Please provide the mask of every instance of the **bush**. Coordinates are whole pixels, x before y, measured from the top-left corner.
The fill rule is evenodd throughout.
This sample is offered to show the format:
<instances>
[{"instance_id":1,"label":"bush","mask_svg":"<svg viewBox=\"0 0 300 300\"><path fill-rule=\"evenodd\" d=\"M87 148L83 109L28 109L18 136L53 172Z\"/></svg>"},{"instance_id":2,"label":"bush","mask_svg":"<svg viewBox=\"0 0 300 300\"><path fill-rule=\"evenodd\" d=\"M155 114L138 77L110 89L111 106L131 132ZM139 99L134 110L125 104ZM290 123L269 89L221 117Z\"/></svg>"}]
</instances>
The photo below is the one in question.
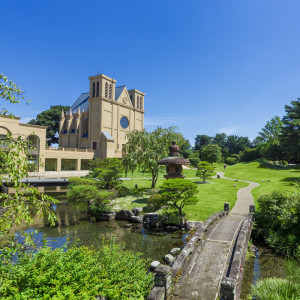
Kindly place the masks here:
<instances>
[{"instance_id":1,"label":"bush","mask_svg":"<svg viewBox=\"0 0 300 300\"><path fill-rule=\"evenodd\" d=\"M122 185L118 185L120 186L117 186L113 189L117 192L117 196L120 197L128 196L130 194L130 190L126 187Z\"/></svg>"},{"instance_id":2,"label":"bush","mask_svg":"<svg viewBox=\"0 0 300 300\"><path fill-rule=\"evenodd\" d=\"M268 300L272 299L289 300L298 300L300 296L300 284L296 284L288 280L283 279L279 278L267 278L262 280L258 281L257 285L253 287L252 291L252 295L258 300Z\"/></svg>"},{"instance_id":3,"label":"bush","mask_svg":"<svg viewBox=\"0 0 300 300\"><path fill-rule=\"evenodd\" d=\"M160 203L162 198L162 195L160 194L154 194L150 196L147 201L147 206L144 210L148 212L154 212L160 209L161 207Z\"/></svg>"},{"instance_id":4,"label":"bush","mask_svg":"<svg viewBox=\"0 0 300 300\"><path fill-rule=\"evenodd\" d=\"M149 261L141 258L141 254L128 251L124 251L112 241L108 242L103 242L102 247L98 250L87 247L77 247L73 246L65 251L63 247L53 250L47 247L34 254L30 253L20 255L17 264L10 263L2 266L0 270L0 280L1 284L0 295L1 299L20 299L24 300L39 299L96 299L96 297L105 297L109 299L144 299L151 289L153 280L153 275L147 272L149 265Z\"/></svg>"},{"instance_id":5,"label":"bush","mask_svg":"<svg viewBox=\"0 0 300 300\"><path fill-rule=\"evenodd\" d=\"M284 191L274 191L271 193L262 195L257 199L259 207L256 213L256 225L254 233L258 238L263 238L272 249L276 252L284 255L295 256L300 255L300 234L299 230L300 226L300 193L292 193Z\"/></svg>"},{"instance_id":6,"label":"bush","mask_svg":"<svg viewBox=\"0 0 300 300\"><path fill-rule=\"evenodd\" d=\"M74 177L70 177L72 178L69 178L69 186L72 186L70 187L77 185L75 186L82 185L95 185L96 183L97 182L93 179L87 178Z\"/></svg>"},{"instance_id":7,"label":"bush","mask_svg":"<svg viewBox=\"0 0 300 300\"><path fill-rule=\"evenodd\" d=\"M247 162L255 160L261 158L261 156L260 151L256 148L246 148L242 153L240 160L244 162Z\"/></svg>"},{"instance_id":8,"label":"bush","mask_svg":"<svg viewBox=\"0 0 300 300\"><path fill-rule=\"evenodd\" d=\"M238 163L238 162L237 158L232 157L228 157L225 162L226 162L227 165L233 165L237 163Z\"/></svg>"},{"instance_id":9,"label":"bush","mask_svg":"<svg viewBox=\"0 0 300 300\"><path fill-rule=\"evenodd\" d=\"M97 216L99 216L106 213L112 212L112 208L110 206L104 205L100 203L96 205L90 205L89 208L89 214L96 217Z\"/></svg>"},{"instance_id":10,"label":"bush","mask_svg":"<svg viewBox=\"0 0 300 300\"><path fill-rule=\"evenodd\" d=\"M182 223L182 221L176 210L164 210L162 214L159 215L159 221L165 225L181 225Z\"/></svg>"},{"instance_id":11,"label":"bush","mask_svg":"<svg viewBox=\"0 0 300 300\"><path fill-rule=\"evenodd\" d=\"M200 163L200 159L198 158L189 158L189 160L192 166L196 168L197 168L199 163Z\"/></svg>"}]
</instances>

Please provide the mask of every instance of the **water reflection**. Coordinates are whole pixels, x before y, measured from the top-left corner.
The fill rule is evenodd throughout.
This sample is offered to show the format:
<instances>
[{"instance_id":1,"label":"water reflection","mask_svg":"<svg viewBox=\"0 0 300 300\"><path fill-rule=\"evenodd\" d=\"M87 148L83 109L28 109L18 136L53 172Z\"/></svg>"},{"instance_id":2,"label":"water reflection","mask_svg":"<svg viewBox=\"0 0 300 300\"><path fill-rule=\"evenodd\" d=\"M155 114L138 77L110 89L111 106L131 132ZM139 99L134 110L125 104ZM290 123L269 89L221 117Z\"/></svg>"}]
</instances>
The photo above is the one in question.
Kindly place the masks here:
<instances>
[{"instance_id":1,"label":"water reflection","mask_svg":"<svg viewBox=\"0 0 300 300\"><path fill-rule=\"evenodd\" d=\"M55 248L63 246L67 241L68 237L71 243L79 239L78 245L92 245L97 248L101 246L103 238L109 239L115 236L116 242L124 247L125 249L143 253L143 257L161 261L165 254L169 253L170 250L175 247L182 247L184 244L186 232L171 233L159 232L152 232L138 224L134 224L129 228L124 228L128 221L110 221L96 222L86 214L85 209L71 205L65 202L61 202L53 207L57 217L57 221L55 227L51 227L47 219L35 217L34 222L30 228L39 230L36 236L37 241L42 241L42 234L46 234L49 246Z\"/></svg>"}]
</instances>

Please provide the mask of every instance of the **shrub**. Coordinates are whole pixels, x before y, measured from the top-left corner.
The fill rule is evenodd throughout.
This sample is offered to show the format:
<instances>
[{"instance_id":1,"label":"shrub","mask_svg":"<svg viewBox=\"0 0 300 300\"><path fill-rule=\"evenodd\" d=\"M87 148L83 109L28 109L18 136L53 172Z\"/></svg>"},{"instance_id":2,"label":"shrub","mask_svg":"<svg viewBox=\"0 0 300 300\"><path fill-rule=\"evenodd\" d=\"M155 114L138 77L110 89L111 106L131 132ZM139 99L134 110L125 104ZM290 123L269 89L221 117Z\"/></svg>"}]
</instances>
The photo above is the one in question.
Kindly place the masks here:
<instances>
[{"instance_id":1,"label":"shrub","mask_svg":"<svg viewBox=\"0 0 300 300\"><path fill-rule=\"evenodd\" d=\"M195 157L193 158L189 158L189 160L192 166L196 168L197 168L199 163L200 163L200 159Z\"/></svg>"},{"instance_id":2,"label":"shrub","mask_svg":"<svg viewBox=\"0 0 300 300\"><path fill-rule=\"evenodd\" d=\"M296 256L300 254L300 234L299 230L300 226L300 193L292 193L285 191L274 191L271 193L262 195L257 199L259 207L256 213L256 226L254 232L258 238L262 237L272 249L281 254Z\"/></svg>"},{"instance_id":3,"label":"shrub","mask_svg":"<svg viewBox=\"0 0 300 300\"><path fill-rule=\"evenodd\" d=\"M93 179L87 178L76 177L73 177L69 178L69 186L72 186L70 187L77 185L75 186L82 185L95 185L96 183L97 182Z\"/></svg>"},{"instance_id":4,"label":"shrub","mask_svg":"<svg viewBox=\"0 0 300 300\"><path fill-rule=\"evenodd\" d=\"M99 216L106 213L112 212L112 208L110 206L104 205L100 203L96 205L90 205L89 208L89 214L96 217L97 216Z\"/></svg>"},{"instance_id":5,"label":"shrub","mask_svg":"<svg viewBox=\"0 0 300 300\"><path fill-rule=\"evenodd\" d=\"M159 221L164 224L167 225L181 225L182 223L181 219L176 210L164 210L162 214L159 215Z\"/></svg>"},{"instance_id":6,"label":"shrub","mask_svg":"<svg viewBox=\"0 0 300 300\"><path fill-rule=\"evenodd\" d=\"M228 157L225 162L226 162L227 165L233 165L237 163L238 163L238 162L237 158L232 157Z\"/></svg>"},{"instance_id":7,"label":"shrub","mask_svg":"<svg viewBox=\"0 0 300 300\"><path fill-rule=\"evenodd\" d=\"M17 264L10 263L2 266L0 270L0 280L1 284L0 295L1 299L20 299L24 300L39 299L96 299L96 297L105 297L109 299L144 299L152 287L153 275L147 272L149 261L141 258L141 254L128 251L124 251L112 241L108 242L103 242L102 247L98 250L87 247L79 247L73 246L65 251L63 247L53 250L47 247L34 254L30 253L20 255Z\"/></svg>"},{"instance_id":8,"label":"shrub","mask_svg":"<svg viewBox=\"0 0 300 300\"><path fill-rule=\"evenodd\" d=\"M268 300L272 299L289 300L298 300L300 296L300 284L296 284L291 282L291 281L279 278L267 278L262 280L258 281L257 285L253 287L252 291L252 295L258 300Z\"/></svg>"},{"instance_id":9,"label":"shrub","mask_svg":"<svg viewBox=\"0 0 300 300\"><path fill-rule=\"evenodd\" d=\"M147 201L147 207L144 209L149 212L154 212L160 209L161 205L162 195L160 194L154 194L150 196Z\"/></svg>"},{"instance_id":10,"label":"shrub","mask_svg":"<svg viewBox=\"0 0 300 300\"><path fill-rule=\"evenodd\" d=\"M120 186L117 186L113 189L117 192L117 196L120 197L128 196L130 194L130 190L126 187L122 185L118 185Z\"/></svg>"}]
</instances>

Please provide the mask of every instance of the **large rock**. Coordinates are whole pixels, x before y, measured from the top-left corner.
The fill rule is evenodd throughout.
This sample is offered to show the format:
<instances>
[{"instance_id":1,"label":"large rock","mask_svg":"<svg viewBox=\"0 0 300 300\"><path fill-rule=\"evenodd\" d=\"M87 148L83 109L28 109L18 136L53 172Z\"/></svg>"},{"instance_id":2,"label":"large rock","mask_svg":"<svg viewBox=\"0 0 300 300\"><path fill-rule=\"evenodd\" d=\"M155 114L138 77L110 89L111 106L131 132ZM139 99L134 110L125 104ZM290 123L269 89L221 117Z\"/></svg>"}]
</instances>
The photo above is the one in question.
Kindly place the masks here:
<instances>
[{"instance_id":1,"label":"large rock","mask_svg":"<svg viewBox=\"0 0 300 300\"><path fill-rule=\"evenodd\" d=\"M143 208L141 207L135 207L137 208L133 208L132 211L135 216L137 216L143 212Z\"/></svg>"},{"instance_id":2,"label":"large rock","mask_svg":"<svg viewBox=\"0 0 300 300\"><path fill-rule=\"evenodd\" d=\"M115 212L110 212L112 213L105 213L101 215L97 216L96 217L96 221L109 221L115 219Z\"/></svg>"},{"instance_id":3,"label":"large rock","mask_svg":"<svg viewBox=\"0 0 300 300\"><path fill-rule=\"evenodd\" d=\"M151 225L156 224L158 221L158 215L159 217L158 213L147 213L143 215L143 223Z\"/></svg>"},{"instance_id":4,"label":"large rock","mask_svg":"<svg viewBox=\"0 0 300 300\"><path fill-rule=\"evenodd\" d=\"M129 210L123 210L119 211L117 214L116 212L115 219L118 220L131 220L131 218L133 215L133 213Z\"/></svg>"},{"instance_id":5,"label":"large rock","mask_svg":"<svg viewBox=\"0 0 300 300\"><path fill-rule=\"evenodd\" d=\"M170 255L172 254L168 254L164 256L164 261L168 264L170 264L174 262L175 260L174 256Z\"/></svg>"},{"instance_id":6,"label":"large rock","mask_svg":"<svg viewBox=\"0 0 300 300\"><path fill-rule=\"evenodd\" d=\"M160 264L160 262L158 261L153 261L152 263L151 261L150 269L153 270L157 268Z\"/></svg>"},{"instance_id":7,"label":"large rock","mask_svg":"<svg viewBox=\"0 0 300 300\"><path fill-rule=\"evenodd\" d=\"M142 223L143 221L142 216L132 216L130 220L135 223Z\"/></svg>"},{"instance_id":8,"label":"large rock","mask_svg":"<svg viewBox=\"0 0 300 300\"><path fill-rule=\"evenodd\" d=\"M203 223L202 221L187 221L185 224L185 228L188 229L196 228L196 229L201 227Z\"/></svg>"},{"instance_id":9,"label":"large rock","mask_svg":"<svg viewBox=\"0 0 300 300\"><path fill-rule=\"evenodd\" d=\"M174 256L175 255L179 254L180 252L180 248L173 248L170 252L170 254Z\"/></svg>"}]
</instances>

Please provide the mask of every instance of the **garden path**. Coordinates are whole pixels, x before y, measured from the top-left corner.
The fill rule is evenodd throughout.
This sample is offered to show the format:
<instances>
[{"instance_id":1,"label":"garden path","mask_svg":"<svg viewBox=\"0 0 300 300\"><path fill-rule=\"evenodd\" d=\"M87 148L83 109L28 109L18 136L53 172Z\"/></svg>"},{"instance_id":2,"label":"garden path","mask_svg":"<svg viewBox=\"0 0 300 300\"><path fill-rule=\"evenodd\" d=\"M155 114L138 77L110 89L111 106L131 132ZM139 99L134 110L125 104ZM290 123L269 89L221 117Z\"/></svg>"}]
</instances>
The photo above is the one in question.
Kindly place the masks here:
<instances>
[{"instance_id":1,"label":"garden path","mask_svg":"<svg viewBox=\"0 0 300 300\"><path fill-rule=\"evenodd\" d=\"M249 212L249 205L254 204L253 198L251 194L251 190L260 185L255 182L243 181L250 184L246 187L239 189L237 193L237 200L229 215L216 222L211 227L206 237L199 246L190 256L188 265L183 268L181 275L179 279L169 300L186 300L190 299L213 300L217 299L220 288L220 283L227 265L228 258L230 258L232 246L235 240L240 227L245 217ZM217 172L216 176L226 179L235 181L236 179L224 177L224 172Z\"/></svg>"}]
</instances>

